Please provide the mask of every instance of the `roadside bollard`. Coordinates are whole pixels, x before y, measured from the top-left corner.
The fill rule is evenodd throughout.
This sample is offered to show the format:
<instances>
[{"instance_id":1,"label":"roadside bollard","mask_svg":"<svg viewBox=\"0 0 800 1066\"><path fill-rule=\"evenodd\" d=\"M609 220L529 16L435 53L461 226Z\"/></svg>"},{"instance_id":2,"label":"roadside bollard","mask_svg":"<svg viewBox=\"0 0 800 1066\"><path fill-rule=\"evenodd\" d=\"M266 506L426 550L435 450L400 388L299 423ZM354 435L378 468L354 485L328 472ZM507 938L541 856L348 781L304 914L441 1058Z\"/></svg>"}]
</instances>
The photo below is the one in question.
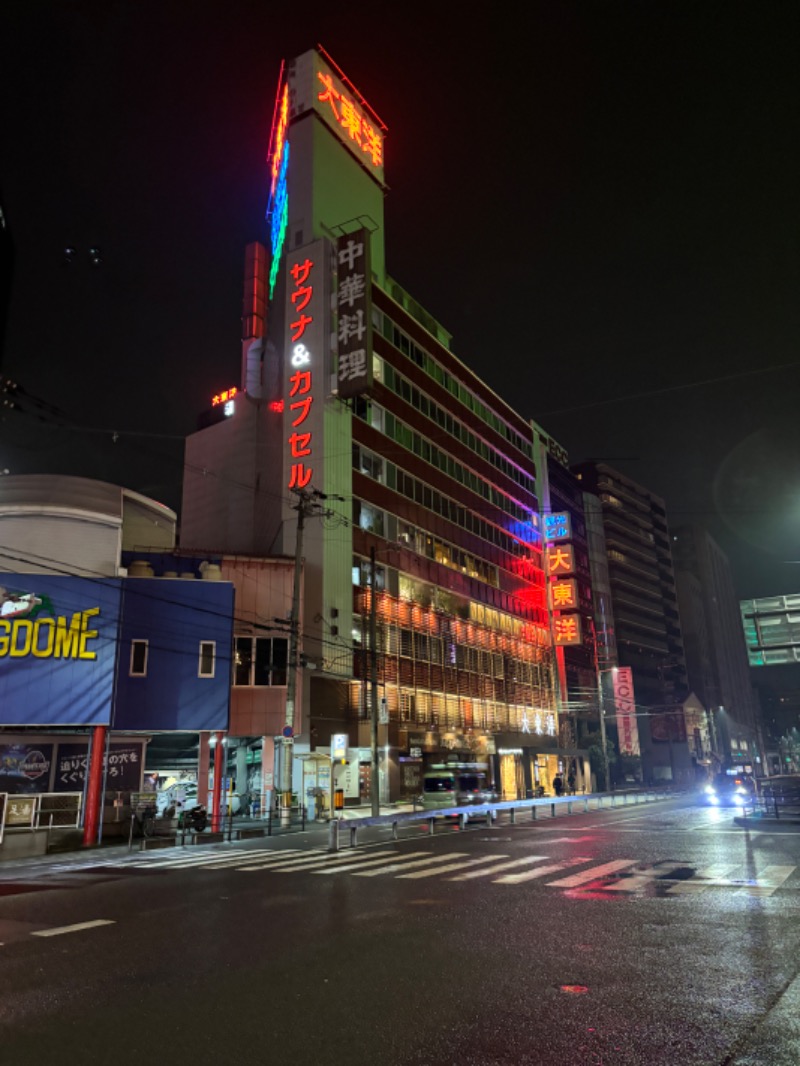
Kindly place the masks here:
<instances>
[{"instance_id":1,"label":"roadside bollard","mask_svg":"<svg viewBox=\"0 0 800 1066\"><path fill-rule=\"evenodd\" d=\"M392 835L394 840L398 840L398 824L396 820L392 824Z\"/></svg>"},{"instance_id":2,"label":"roadside bollard","mask_svg":"<svg viewBox=\"0 0 800 1066\"><path fill-rule=\"evenodd\" d=\"M350 847L354 849L357 845L357 826L353 824L350 828Z\"/></svg>"},{"instance_id":3,"label":"roadside bollard","mask_svg":"<svg viewBox=\"0 0 800 1066\"><path fill-rule=\"evenodd\" d=\"M339 848L339 824L338 819L333 818L329 824L329 850L333 852L338 852Z\"/></svg>"},{"instance_id":4,"label":"roadside bollard","mask_svg":"<svg viewBox=\"0 0 800 1066\"><path fill-rule=\"evenodd\" d=\"M516 822L516 808L512 807L510 810L510 824L515 826Z\"/></svg>"},{"instance_id":5,"label":"roadside bollard","mask_svg":"<svg viewBox=\"0 0 800 1066\"><path fill-rule=\"evenodd\" d=\"M468 826L468 816L466 813L462 813L459 817L460 825L461 830L466 830Z\"/></svg>"},{"instance_id":6,"label":"roadside bollard","mask_svg":"<svg viewBox=\"0 0 800 1066\"><path fill-rule=\"evenodd\" d=\"M428 819L429 829L429 835L432 836L434 835L435 827L435 819L433 818Z\"/></svg>"}]
</instances>

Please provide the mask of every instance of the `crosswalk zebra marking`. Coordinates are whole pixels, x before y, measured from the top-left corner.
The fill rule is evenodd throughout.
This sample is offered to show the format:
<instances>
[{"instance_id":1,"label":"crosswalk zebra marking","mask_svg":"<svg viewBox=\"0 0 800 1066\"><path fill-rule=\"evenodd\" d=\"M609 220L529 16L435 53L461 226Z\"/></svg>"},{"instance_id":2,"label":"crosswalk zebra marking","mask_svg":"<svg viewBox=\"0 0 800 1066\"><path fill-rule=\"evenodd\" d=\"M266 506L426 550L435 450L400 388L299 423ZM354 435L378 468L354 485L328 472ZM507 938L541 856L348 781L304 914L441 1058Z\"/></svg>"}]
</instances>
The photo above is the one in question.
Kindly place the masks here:
<instances>
[{"instance_id":1,"label":"crosswalk zebra marking","mask_svg":"<svg viewBox=\"0 0 800 1066\"><path fill-rule=\"evenodd\" d=\"M314 873L322 875L342 872L359 871L368 866L373 867L391 862L403 862L408 859L412 859L418 857L426 856L427 852L418 851L414 852L410 852L405 855L398 855L367 858L341 866L333 866L327 865L320 869L313 870Z\"/></svg>"},{"instance_id":2,"label":"crosswalk zebra marking","mask_svg":"<svg viewBox=\"0 0 800 1066\"><path fill-rule=\"evenodd\" d=\"M494 861L496 858L504 856L487 856L479 858L473 859L462 862L450 862L446 865L438 867L432 870L422 870L409 873L400 874L397 879L420 879L435 876L457 870L472 866L476 866L484 863ZM454 857L451 852L449 858Z\"/></svg>"},{"instance_id":3,"label":"crosswalk zebra marking","mask_svg":"<svg viewBox=\"0 0 800 1066\"><path fill-rule=\"evenodd\" d=\"M592 860L585 858L577 857L541 867L537 867L532 870L514 874L508 874L494 880L494 884L517 884L532 880L541 878L568 868Z\"/></svg>"},{"instance_id":4,"label":"crosswalk zebra marking","mask_svg":"<svg viewBox=\"0 0 800 1066\"><path fill-rule=\"evenodd\" d=\"M396 859L392 860L390 865L362 871L356 870L353 875L357 877L372 877L395 873L398 870L404 871L413 867L420 867L433 864L441 864L445 859L441 856L430 856L423 859L418 859L411 862L401 863ZM454 853L450 853L449 858L453 857Z\"/></svg>"},{"instance_id":5,"label":"crosswalk zebra marking","mask_svg":"<svg viewBox=\"0 0 800 1066\"><path fill-rule=\"evenodd\" d=\"M597 879L605 877L611 874L630 867L636 865L637 860L616 860L591 868L587 871L548 883L548 887L573 888Z\"/></svg>"},{"instance_id":6,"label":"crosswalk zebra marking","mask_svg":"<svg viewBox=\"0 0 800 1066\"><path fill-rule=\"evenodd\" d=\"M490 876L495 873L544 860L547 856L532 855L522 858L499 863L492 867L475 871L470 871L447 879L450 881L463 881L483 877ZM495 858L503 858L503 856L495 856Z\"/></svg>"}]
</instances>

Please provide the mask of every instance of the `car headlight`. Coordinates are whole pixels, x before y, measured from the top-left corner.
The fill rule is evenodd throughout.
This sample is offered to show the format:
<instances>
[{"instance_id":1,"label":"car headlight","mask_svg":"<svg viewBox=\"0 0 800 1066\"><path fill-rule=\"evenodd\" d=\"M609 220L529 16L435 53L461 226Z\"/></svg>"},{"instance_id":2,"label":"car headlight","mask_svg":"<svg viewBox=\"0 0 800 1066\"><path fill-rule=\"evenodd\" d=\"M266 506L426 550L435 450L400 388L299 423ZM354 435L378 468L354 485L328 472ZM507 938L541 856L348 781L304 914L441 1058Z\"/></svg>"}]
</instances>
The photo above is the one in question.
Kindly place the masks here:
<instances>
[{"instance_id":1,"label":"car headlight","mask_svg":"<svg viewBox=\"0 0 800 1066\"><path fill-rule=\"evenodd\" d=\"M718 797L712 792L709 796L709 802L714 805L718 805L719 801Z\"/></svg>"},{"instance_id":2,"label":"car headlight","mask_svg":"<svg viewBox=\"0 0 800 1066\"><path fill-rule=\"evenodd\" d=\"M706 785L704 790L707 795L711 796L715 795L715 789L711 784Z\"/></svg>"},{"instance_id":3,"label":"car headlight","mask_svg":"<svg viewBox=\"0 0 800 1066\"><path fill-rule=\"evenodd\" d=\"M737 792L733 797L733 801L734 805L739 806L744 806L745 800L744 796Z\"/></svg>"}]
</instances>

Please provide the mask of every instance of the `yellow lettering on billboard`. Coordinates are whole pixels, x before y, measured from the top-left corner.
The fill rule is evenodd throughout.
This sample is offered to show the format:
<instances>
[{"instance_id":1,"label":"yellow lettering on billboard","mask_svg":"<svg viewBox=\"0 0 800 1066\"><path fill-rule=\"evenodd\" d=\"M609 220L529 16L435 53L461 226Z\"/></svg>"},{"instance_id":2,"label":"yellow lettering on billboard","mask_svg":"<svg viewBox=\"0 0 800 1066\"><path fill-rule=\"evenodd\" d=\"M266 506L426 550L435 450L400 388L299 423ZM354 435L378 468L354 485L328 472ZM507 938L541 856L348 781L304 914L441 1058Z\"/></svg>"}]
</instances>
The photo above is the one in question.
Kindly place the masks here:
<instances>
[{"instance_id":1,"label":"yellow lettering on billboard","mask_svg":"<svg viewBox=\"0 0 800 1066\"><path fill-rule=\"evenodd\" d=\"M46 658L52 656L55 638L55 620L51 618L44 618L36 621L34 628L34 636L31 650L34 657ZM44 628L46 631L46 642L44 646L40 646L40 637Z\"/></svg>"},{"instance_id":2,"label":"yellow lettering on billboard","mask_svg":"<svg viewBox=\"0 0 800 1066\"><path fill-rule=\"evenodd\" d=\"M55 638L54 657L59 658L77 658L79 653L82 613L74 613L68 627L66 617L57 617Z\"/></svg>"},{"instance_id":3,"label":"yellow lettering on billboard","mask_svg":"<svg viewBox=\"0 0 800 1066\"><path fill-rule=\"evenodd\" d=\"M30 654L33 636L33 624L30 620L24 619L16 619L13 624L10 652L10 657L24 657ZM24 635L21 647L19 642L20 634Z\"/></svg>"},{"instance_id":4,"label":"yellow lettering on billboard","mask_svg":"<svg viewBox=\"0 0 800 1066\"><path fill-rule=\"evenodd\" d=\"M9 644L10 622L6 620L0 620L0 634L5 634L4 636L0 636L0 657L4 657L8 654Z\"/></svg>"},{"instance_id":5,"label":"yellow lettering on billboard","mask_svg":"<svg viewBox=\"0 0 800 1066\"><path fill-rule=\"evenodd\" d=\"M99 615L100 611L99 606L85 611L81 615L81 630L79 658L92 660L96 660L96 652L91 650L87 649L87 641L98 638L98 630L92 630L88 629L88 622L90 618Z\"/></svg>"}]
</instances>

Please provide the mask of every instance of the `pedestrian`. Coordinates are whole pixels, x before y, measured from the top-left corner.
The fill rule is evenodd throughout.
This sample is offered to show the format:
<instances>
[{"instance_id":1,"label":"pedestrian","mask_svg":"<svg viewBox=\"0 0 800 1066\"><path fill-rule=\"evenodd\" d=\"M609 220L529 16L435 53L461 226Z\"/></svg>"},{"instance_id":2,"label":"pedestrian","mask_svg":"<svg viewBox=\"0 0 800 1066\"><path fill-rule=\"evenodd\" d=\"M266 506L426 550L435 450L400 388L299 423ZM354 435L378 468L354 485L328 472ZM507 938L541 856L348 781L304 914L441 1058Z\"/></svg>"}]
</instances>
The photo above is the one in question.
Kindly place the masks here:
<instances>
[{"instance_id":1,"label":"pedestrian","mask_svg":"<svg viewBox=\"0 0 800 1066\"><path fill-rule=\"evenodd\" d=\"M558 798L562 795L563 789L563 780L560 775L556 775L553 781L553 786L555 794Z\"/></svg>"},{"instance_id":2,"label":"pedestrian","mask_svg":"<svg viewBox=\"0 0 800 1066\"><path fill-rule=\"evenodd\" d=\"M568 794L575 794L575 786L576 780L575 776L574 771L570 770L567 780L568 790Z\"/></svg>"}]
</instances>

